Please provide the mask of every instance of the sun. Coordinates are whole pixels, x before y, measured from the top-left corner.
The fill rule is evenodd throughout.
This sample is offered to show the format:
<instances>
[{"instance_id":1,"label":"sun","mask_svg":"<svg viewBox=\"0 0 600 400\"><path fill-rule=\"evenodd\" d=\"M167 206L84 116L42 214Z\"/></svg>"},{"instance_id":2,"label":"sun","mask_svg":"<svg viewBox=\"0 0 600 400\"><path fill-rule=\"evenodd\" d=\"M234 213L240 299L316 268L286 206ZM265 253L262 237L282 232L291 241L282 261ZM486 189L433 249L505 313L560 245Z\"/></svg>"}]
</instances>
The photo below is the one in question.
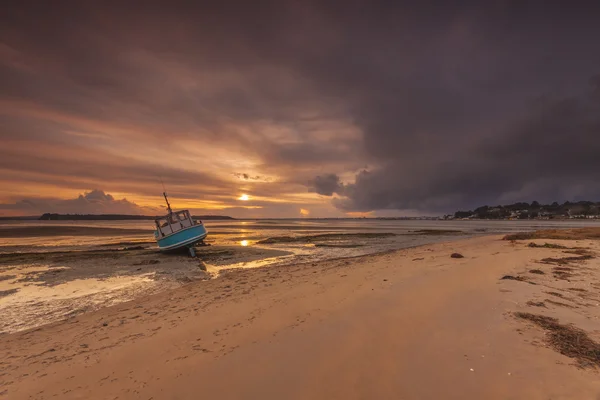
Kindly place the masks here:
<instances>
[{"instance_id":1,"label":"sun","mask_svg":"<svg viewBox=\"0 0 600 400\"><path fill-rule=\"evenodd\" d=\"M243 194L237 199L243 201L248 201L250 198L247 194Z\"/></svg>"}]
</instances>

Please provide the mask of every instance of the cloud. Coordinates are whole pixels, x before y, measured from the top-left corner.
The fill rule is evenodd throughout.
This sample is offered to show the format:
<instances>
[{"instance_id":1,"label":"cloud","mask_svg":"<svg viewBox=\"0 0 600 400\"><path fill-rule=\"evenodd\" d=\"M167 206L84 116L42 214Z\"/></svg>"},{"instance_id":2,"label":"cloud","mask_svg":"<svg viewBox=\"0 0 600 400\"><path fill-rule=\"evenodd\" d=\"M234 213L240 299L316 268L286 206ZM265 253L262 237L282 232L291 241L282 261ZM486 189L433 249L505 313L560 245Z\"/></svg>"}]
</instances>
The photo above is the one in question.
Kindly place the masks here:
<instances>
[{"instance_id":1,"label":"cloud","mask_svg":"<svg viewBox=\"0 0 600 400\"><path fill-rule=\"evenodd\" d=\"M233 176L239 179L241 179L247 181L257 181L268 182L272 180L270 177L262 176L258 175L252 176L246 173L232 173Z\"/></svg>"},{"instance_id":2,"label":"cloud","mask_svg":"<svg viewBox=\"0 0 600 400\"><path fill-rule=\"evenodd\" d=\"M320 175L315 178L311 185L316 193L327 196L332 196L334 193L343 194L343 190L344 188L340 181L340 177L335 174L328 174L324 175Z\"/></svg>"},{"instance_id":3,"label":"cloud","mask_svg":"<svg viewBox=\"0 0 600 400\"><path fill-rule=\"evenodd\" d=\"M506 130L493 137L462 144L462 148L453 148L451 157L429 158L425 160L412 160L409 166L401 159L391 161L380 168L359 173L352 184L347 185L344 192L347 196L333 201L336 206L347 211L368 211L382 209L454 210L460 207L471 207L483 204L493 204L501 201L510 202L536 199L540 201L595 199L600 198L600 184L597 177L600 166L600 143L597 139L600 135L600 88L598 78L594 77L588 90L577 95L560 98L540 98L523 118L515 122ZM339 180L335 175L328 175L315 181L321 183L321 194L339 193Z\"/></svg>"},{"instance_id":4,"label":"cloud","mask_svg":"<svg viewBox=\"0 0 600 400\"><path fill-rule=\"evenodd\" d=\"M117 199L101 190L95 189L80 195L74 199L39 198L27 199L23 199L11 204L0 204L0 212L4 212L10 215L40 215L44 213L81 214L131 214L138 215L145 214L154 215L163 211L158 208L152 207L142 207L125 199Z\"/></svg>"},{"instance_id":5,"label":"cloud","mask_svg":"<svg viewBox=\"0 0 600 400\"><path fill-rule=\"evenodd\" d=\"M390 210L451 210L487 202L514 199L597 195L595 145L590 138L596 132L597 94L584 92L583 78L599 72L600 52L592 51L600 34L596 5L566 8L550 3L541 8L509 3L443 4L432 14L430 6L372 1L344 5L326 1L279 1L231 5L219 2L170 6L147 4L141 14L135 4L90 5L84 2L32 6L23 2L8 8L0 21L0 126L0 184L11 189L0 201L11 205L35 192L47 198L54 192L71 193L98 186L111 193L126 193L131 202L160 204L161 176L172 196L246 214L251 211L233 209L236 196L243 192L269 199L260 211L264 215L297 215L299 207L318 212ZM318 195L330 196L337 192L336 209ZM283 209L281 201L294 203Z\"/></svg>"}]
</instances>

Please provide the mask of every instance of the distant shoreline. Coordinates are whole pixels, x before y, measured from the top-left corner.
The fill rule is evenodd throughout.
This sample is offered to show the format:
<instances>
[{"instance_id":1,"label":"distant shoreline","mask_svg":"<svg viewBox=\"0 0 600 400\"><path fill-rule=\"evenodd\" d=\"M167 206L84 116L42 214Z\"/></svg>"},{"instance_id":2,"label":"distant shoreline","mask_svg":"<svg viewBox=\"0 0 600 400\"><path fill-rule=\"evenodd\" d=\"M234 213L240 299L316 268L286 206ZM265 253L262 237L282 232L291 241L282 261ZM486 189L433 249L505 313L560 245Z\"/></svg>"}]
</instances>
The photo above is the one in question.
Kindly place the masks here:
<instances>
[{"instance_id":1,"label":"distant shoreline","mask_svg":"<svg viewBox=\"0 0 600 400\"><path fill-rule=\"evenodd\" d=\"M160 217L158 216L138 215L116 214L64 214L46 213L41 216L26 216L4 217L0 217L0 220L38 220L61 221L59 220L68 221L74 221L89 220L93 221L100 220L154 220ZM192 217L196 219L207 220L234 220L235 218L229 216L211 215L200 215Z\"/></svg>"},{"instance_id":2,"label":"distant shoreline","mask_svg":"<svg viewBox=\"0 0 600 400\"><path fill-rule=\"evenodd\" d=\"M485 218L467 217L463 218L433 217L338 217L312 218L298 217L270 218L237 218L228 216L210 215L193 216L194 219L207 220L255 221L363 221L442 221L509 221L513 222L538 220L539 221L552 221L559 222L576 220L593 222L599 220L600 216L590 216L586 217L576 216L571 217L537 218L518 219L514 218ZM58 214L57 217L53 213L53 217L47 218L43 216L0 216L0 221L96 221L155 220L160 216L130 215L96 214L85 215L69 214Z\"/></svg>"}]
</instances>

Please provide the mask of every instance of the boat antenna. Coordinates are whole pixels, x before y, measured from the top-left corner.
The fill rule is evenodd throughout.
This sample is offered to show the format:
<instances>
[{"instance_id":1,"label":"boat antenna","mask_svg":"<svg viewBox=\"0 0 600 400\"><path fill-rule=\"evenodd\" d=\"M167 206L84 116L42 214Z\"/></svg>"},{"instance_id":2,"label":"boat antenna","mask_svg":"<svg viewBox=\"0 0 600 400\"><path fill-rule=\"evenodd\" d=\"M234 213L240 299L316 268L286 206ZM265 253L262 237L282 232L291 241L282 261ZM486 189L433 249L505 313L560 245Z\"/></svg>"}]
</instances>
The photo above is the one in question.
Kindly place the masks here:
<instances>
[{"instance_id":1,"label":"boat antenna","mask_svg":"<svg viewBox=\"0 0 600 400\"><path fill-rule=\"evenodd\" d=\"M163 187L163 195L167 204L167 208L170 215L172 212L172 210L170 204L168 200L166 191L164 183L162 179L162 177L160 177L160 180Z\"/></svg>"},{"instance_id":2,"label":"boat antenna","mask_svg":"<svg viewBox=\"0 0 600 400\"><path fill-rule=\"evenodd\" d=\"M170 215L172 212L172 208L171 210L170 204L167 197L167 193L165 192L163 192L163 194L167 204L167 208Z\"/></svg>"}]
</instances>

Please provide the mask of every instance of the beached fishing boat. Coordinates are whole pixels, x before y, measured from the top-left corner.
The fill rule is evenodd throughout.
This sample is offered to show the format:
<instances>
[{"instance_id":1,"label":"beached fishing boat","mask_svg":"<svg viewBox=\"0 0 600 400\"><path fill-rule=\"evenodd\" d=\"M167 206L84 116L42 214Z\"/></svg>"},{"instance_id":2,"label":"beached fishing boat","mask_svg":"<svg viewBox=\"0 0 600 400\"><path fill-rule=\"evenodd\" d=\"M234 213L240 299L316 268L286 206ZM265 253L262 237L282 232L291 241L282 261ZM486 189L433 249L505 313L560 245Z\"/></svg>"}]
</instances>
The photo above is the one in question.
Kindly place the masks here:
<instances>
[{"instance_id":1,"label":"beached fishing boat","mask_svg":"<svg viewBox=\"0 0 600 400\"><path fill-rule=\"evenodd\" d=\"M201 221L193 220L189 211L184 210L173 212L169 203L166 192L163 192L167 204L168 214L155 220L156 229L154 233L160 251L168 251L187 247L192 257L195 257L194 245L204 240L207 235L207 230Z\"/></svg>"}]
</instances>

